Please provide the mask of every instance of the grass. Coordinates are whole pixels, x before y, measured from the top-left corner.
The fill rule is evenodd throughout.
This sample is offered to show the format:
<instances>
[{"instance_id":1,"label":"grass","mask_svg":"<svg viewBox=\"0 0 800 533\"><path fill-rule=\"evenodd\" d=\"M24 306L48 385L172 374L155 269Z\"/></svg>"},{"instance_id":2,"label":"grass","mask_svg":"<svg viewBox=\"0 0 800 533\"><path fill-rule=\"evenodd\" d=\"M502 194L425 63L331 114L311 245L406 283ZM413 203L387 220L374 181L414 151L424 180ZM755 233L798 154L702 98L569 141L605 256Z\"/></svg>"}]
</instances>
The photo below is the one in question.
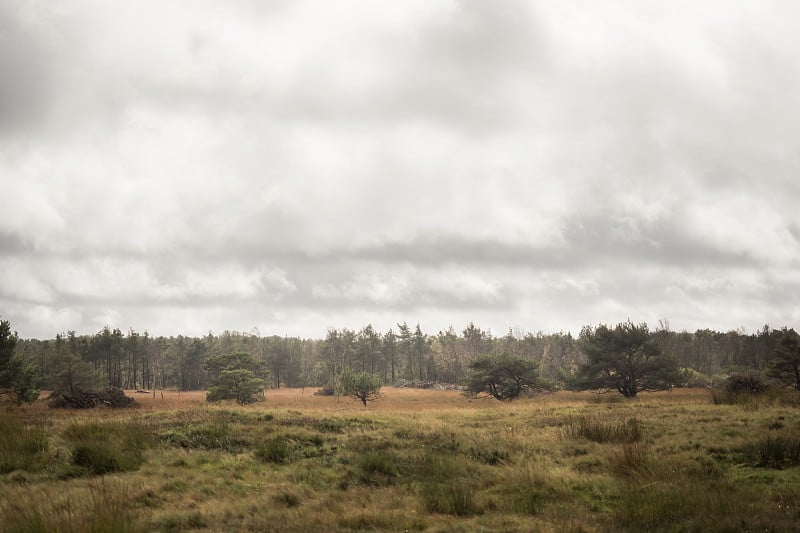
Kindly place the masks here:
<instances>
[{"instance_id":1,"label":"grass","mask_svg":"<svg viewBox=\"0 0 800 533\"><path fill-rule=\"evenodd\" d=\"M639 441L642 436L642 432L640 424L636 418L631 418L625 421L608 421L600 418L583 416L577 419L571 419L567 425L564 433L569 437L574 438L582 438L601 443L611 442L624 443L630 443Z\"/></svg>"},{"instance_id":2,"label":"grass","mask_svg":"<svg viewBox=\"0 0 800 533\"><path fill-rule=\"evenodd\" d=\"M645 394L631 401L598 400L595 394L562 392L511 403L469 400L456 392L386 388L383 400L364 409L358 401L315 396L312 389L270 391L263 403L247 406L205 404L202 393L167 393L164 400L145 398L136 410L49 411L41 403L0 416L0 531L361 531L656 531L795 530L800 517L800 412L786 400L761 401L756 408L709 402L707 390L675 390L671 393Z\"/></svg>"}]
</instances>

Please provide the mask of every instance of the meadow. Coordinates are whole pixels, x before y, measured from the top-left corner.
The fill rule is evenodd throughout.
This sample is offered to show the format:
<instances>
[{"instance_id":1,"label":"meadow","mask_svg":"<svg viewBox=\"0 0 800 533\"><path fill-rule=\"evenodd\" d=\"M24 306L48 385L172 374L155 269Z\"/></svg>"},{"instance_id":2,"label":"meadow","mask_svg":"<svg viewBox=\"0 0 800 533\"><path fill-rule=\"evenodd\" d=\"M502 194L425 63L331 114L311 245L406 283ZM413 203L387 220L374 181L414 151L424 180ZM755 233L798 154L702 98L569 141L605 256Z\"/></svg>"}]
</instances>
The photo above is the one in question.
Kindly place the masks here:
<instances>
[{"instance_id":1,"label":"meadow","mask_svg":"<svg viewBox=\"0 0 800 533\"><path fill-rule=\"evenodd\" d=\"M796 531L800 522L800 406L795 392L724 403L704 389L677 389L626 400L617 395L561 392L505 403L487 399L469 399L458 392L384 387L382 398L364 408L356 399L314 396L312 388L268 391L265 400L252 405L208 404L203 393L164 392L164 398L128 392L141 406L129 409L53 410L44 401L0 412L0 530L12 532L161 531Z\"/></svg>"}]
</instances>

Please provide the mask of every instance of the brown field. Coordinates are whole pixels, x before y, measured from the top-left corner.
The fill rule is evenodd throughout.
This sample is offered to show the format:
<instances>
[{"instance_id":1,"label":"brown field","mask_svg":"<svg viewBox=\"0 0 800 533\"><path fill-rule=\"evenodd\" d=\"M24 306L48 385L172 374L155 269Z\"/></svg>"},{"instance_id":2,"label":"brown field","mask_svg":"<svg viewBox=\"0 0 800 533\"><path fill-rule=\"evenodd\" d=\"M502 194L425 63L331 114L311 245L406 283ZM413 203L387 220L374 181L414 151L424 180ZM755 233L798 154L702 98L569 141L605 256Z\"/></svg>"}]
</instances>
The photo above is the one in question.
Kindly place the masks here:
<instances>
[{"instance_id":1,"label":"brown field","mask_svg":"<svg viewBox=\"0 0 800 533\"><path fill-rule=\"evenodd\" d=\"M796 395L750 398L733 403L714 403L707 389L681 389L624 400L619 395L561 392L505 403L489 399L468 399L459 392L385 387L382 398L364 408L356 399L315 396L313 388L269 390L264 400L250 406L206 403L204 392L127 393L141 404L132 409L50 410L44 400L3 414L0 421L7 436L0 436L0 531L705 531L795 531L800 520L800 406Z\"/></svg>"}]
</instances>

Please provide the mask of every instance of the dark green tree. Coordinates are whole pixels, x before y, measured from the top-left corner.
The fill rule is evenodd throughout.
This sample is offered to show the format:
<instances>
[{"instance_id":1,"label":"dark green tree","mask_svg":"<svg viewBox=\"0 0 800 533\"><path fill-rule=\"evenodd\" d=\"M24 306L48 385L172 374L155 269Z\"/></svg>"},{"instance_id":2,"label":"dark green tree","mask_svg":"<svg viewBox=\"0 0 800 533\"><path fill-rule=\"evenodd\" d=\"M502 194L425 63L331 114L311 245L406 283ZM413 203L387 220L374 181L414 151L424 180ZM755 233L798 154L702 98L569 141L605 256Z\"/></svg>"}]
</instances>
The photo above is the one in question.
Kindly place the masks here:
<instances>
[{"instance_id":1,"label":"dark green tree","mask_svg":"<svg viewBox=\"0 0 800 533\"><path fill-rule=\"evenodd\" d=\"M470 396L477 396L484 393L488 394L500 401L510 401L516 399L524 392L530 392L542 387L540 383L538 365L532 360L521 356L505 353L497 355L484 355L476 357L468 365L469 370L466 394Z\"/></svg>"},{"instance_id":2,"label":"dark green tree","mask_svg":"<svg viewBox=\"0 0 800 533\"><path fill-rule=\"evenodd\" d=\"M39 391L35 386L36 372L35 368L29 364L20 356L14 354L17 341L17 332L12 332L10 322L5 320L0 320L0 396L10 396L18 403L26 402L31 403L39 397Z\"/></svg>"},{"instance_id":3,"label":"dark green tree","mask_svg":"<svg viewBox=\"0 0 800 533\"><path fill-rule=\"evenodd\" d=\"M235 400L240 404L252 403L258 400L258 396L264 393L264 370L263 363L259 361L251 354L242 352L228 354L216 355L208 358L205 363L210 386L206 401Z\"/></svg>"},{"instance_id":4,"label":"dark green tree","mask_svg":"<svg viewBox=\"0 0 800 533\"><path fill-rule=\"evenodd\" d=\"M776 377L785 383L790 384L800 391L800 335L793 329L782 328L780 335L774 354L774 357L767 373L772 377Z\"/></svg>"},{"instance_id":5,"label":"dark green tree","mask_svg":"<svg viewBox=\"0 0 800 533\"><path fill-rule=\"evenodd\" d=\"M613 329L603 324L595 328L587 326L582 329L578 343L580 348L587 357L586 363L579 369L576 382L579 389L599 389L604 392L614 390L628 398L632 398L642 391L664 390L679 381L681 375L673 359L663 354L649 332L647 324L635 324L630 321L616 325Z\"/></svg>"},{"instance_id":6,"label":"dark green tree","mask_svg":"<svg viewBox=\"0 0 800 533\"><path fill-rule=\"evenodd\" d=\"M358 372L353 372L350 368L346 368L339 377L339 385L341 394L360 400L366 408L368 401L374 401L380 397L381 382L382 382L380 375L364 371Z\"/></svg>"}]
</instances>

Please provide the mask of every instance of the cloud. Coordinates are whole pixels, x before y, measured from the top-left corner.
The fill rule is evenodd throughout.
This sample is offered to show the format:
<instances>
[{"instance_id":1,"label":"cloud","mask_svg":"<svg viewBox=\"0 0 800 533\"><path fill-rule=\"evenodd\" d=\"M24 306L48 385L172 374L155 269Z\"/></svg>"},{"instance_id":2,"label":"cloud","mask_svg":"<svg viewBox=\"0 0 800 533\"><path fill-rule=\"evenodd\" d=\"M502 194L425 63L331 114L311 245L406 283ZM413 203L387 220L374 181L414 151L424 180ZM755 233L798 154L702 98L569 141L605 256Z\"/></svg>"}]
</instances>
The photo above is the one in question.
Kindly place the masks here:
<instances>
[{"instance_id":1,"label":"cloud","mask_svg":"<svg viewBox=\"0 0 800 533\"><path fill-rule=\"evenodd\" d=\"M171 334L257 327L263 332L321 336L327 326L389 325L406 319L433 330L472 321L500 332L511 326L532 330L578 329L588 323L667 318L678 328L755 326L792 324L799 312L789 295L796 294L800 223L796 210L800 157L794 132L800 112L794 97L800 87L800 71L791 53L800 43L792 24L799 10L790 3L678 2L662 5L625 2L603 7L568 1L550 5L516 1L305 2L143 3L116 5L88 0L55 3L17 2L0 7L0 83L0 310L24 336L50 336L65 328L89 333L106 325Z\"/></svg>"}]
</instances>

